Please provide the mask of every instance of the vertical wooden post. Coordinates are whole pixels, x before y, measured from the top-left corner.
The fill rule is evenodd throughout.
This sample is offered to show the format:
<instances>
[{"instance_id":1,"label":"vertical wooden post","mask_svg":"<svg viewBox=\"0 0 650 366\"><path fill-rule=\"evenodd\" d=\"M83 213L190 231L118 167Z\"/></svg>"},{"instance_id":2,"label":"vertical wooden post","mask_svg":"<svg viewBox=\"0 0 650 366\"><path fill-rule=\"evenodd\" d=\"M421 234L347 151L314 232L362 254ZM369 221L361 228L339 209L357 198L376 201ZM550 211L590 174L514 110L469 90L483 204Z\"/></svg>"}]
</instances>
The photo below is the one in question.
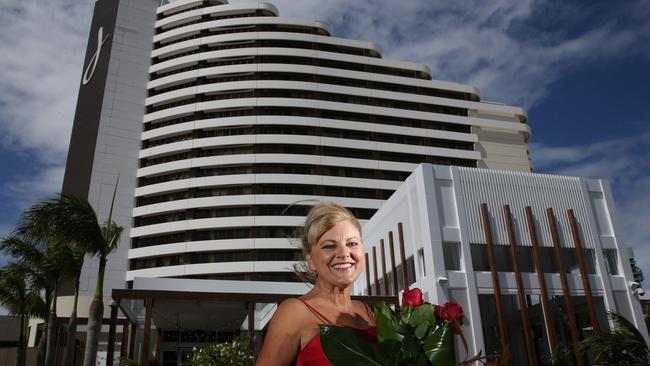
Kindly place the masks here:
<instances>
[{"instance_id":1,"label":"vertical wooden post","mask_svg":"<svg viewBox=\"0 0 650 366\"><path fill-rule=\"evenodd\" d=\"M142 364L147 365L149 361L150 355L150 340L152 311L153 299L150 297L145 297L145 318L143 334L142 353Z\"/></svg>"},{"instance_id":2,"label":"vertical wooden post","mask_svg":"<svg viewBox=\"0 0 650 366\"><path fill-rule=\"evenodd\" d=\"M377 257L376 248L374 245L372 248L373 272L374 274L374 284L375 292L377 295L381 295L380 287L379 283L378 274Z\"/></svg>"},{"instance_id":3,"label":"vertical wooden post","mask_svg":"<svg viewBox=\"0 0 650 366\"><path fill-rule=\"evenodd\" d=\"M158 328L156 331L156 341L154 357L155 363L156 365L160 365L161 353L161 337L162 337L160 328L159 330Z\"/></svg>"},{"instance_id":4,"label":"vertical wooden post","mask_svg":"<svg viewBox=\"0 0 650 366\"><path fill-rule=\"evenodd\" d=\"M128 357L129 327L130 322L129 324L127 321L127 323L123 325L122 332L121 346L120 353L120 359L124 359Z\"/></svg>"},{"instance_id":5,"label":"vertical wooden post","mask_svg":"<svg viewBox=\"0 0 650 366\"><path fill-rule=\"evenodd\" d=\"M594 332L599 332L599 326L597 316L595 310L591 289L590 287L588 274L586 269L586 265L583 253L583 249L574 213L572 209L568 209L567 213L571 229L572 236L576 251L577 258L581 275L582 282L589 315L593 331Z\"/></svg>"},{"instance_id":6,"label":"vertical wooden post","mask_svg":"<svg viewBox=\"0 0 650 366\"><path fill-rule=\"evenodd\" d=\"M506 225L508 239L509 243L517 290L521 318L524 330L524 339L526 346L529 366L537 366L536 351L531 336L531 329L527 305L520 267L518 258L517 247L510 209L508 205L503 205L503 213Z\"/></svg>"},{"instance_id":7,"label":"vertical wooden post","mask_svg":"<svg viewBox=\"0 0 650 366\"><path fill-rule=\"evenodd\" d=\"M536 268L537 276L541 291L542 305L549 344L552 353L557 347L557 340L554 325L554 316L550 309L550 305L548 301L548 294L545 279L545 273L541 263L541 259L538 248L539 246L536 230L536 226L534 220L531 207L526 207L525 212L531 241L533 258Z\"/></svg>"},{"instance_id":8,"label":"vertical wooden post","mask_svg":"<svg viewBox=\"0 0 650 366\"><path fill-rule=\"evenodd\" d=\"M366 286L368 290L368 295L372 295L372 291L370 279L370 265L368 253L364 253L366 265L365 267L366 279Z\"/></svg>"},{"instance_id":9,"label":"vertical wooden post","mask_svg":"<svg viewBox=\"0 0 650 366\"><path fill-rule=\"evenodd\" d=\"M384 239L380 240L381 262L383 285L384 295L387 296L389 295L389 280L387 276L386 263L385 246Z\"/></svg>"},{"instance_id":10,"label":"vertical wooden post","mask_svg":"<svg viewBox=\"0 0 650 366\"><path fill-rule=\"evenodd\" d=\"M132 360L134 359L135 355L135 348L136 336L137 328L138 328L136 323L133 323L131 327L130 338L129 343L128 358Z\"/></svg>"},{"instance_id":11,"label":"vertical wooden post","mask_svg":"<svg viewBox=\"0 0 650 366\"><path fill-rule=\"evenodd\" d=\"M552 208L547 208L547 218L551 232L551 235L554 246L555 257L560 274L560 278L563 292L564 302L566 309L573 346L578 347L580 340L574 310L570 297L569 287L565 268L562 259L560 243L558 231L554 215ZM583 366L584 364L582 358L576 356L576 360L579 366Z\"/></svg>"},{"instance_id":12,"label":"vertical wooden post","mask_svg":"<svg viewBox=\"0 0 650 366\"><path fill-rule=\"evenodd\" d=\"M483 203L481 205L481 211L483 224L484 236L486 241L488 261L490 268L491 274L497 313L497 315L499 326L499 333L501 348L502 352L506 350L508 346L508 338L506 332L505 317L503 307L501 300L501 292L499 280L495 262L494 252L491 229L488 212L487 204Z\"/></svg>"},{"instance_id":13,"label":"vertical wooden post","mask_svg":"<svg viewBox=\"0 0 650 366\"><path fill-rule=\"evenodd\" d=\"M398 238L400 251L401 261L401 268L403 284L403 290L405 291L409 290L409 284L407 264L405 251L405 247L402 222L398 223Z\"/></svg>"},{"instance_id":14,"label":"vertical wooden post","mask_svg":"<svg viewBox=\"0 0 650 366\"><path fill-rule=\"evenodd\" d=\"M395 253L394 244L393 233L394 232L390 231L388 232L389 238L389 244L391 264L392 278L393 290L392 294L396 296L397 296L398 292L398 288L397 271Z\"/></svg>"},{"instance_id":15,"label":"vertical wooden post","mask_svg":"<svg viewBox=\"0 0 650 366\"><path fill-rule=\"evenodd\" d=\"M116 335L116 326L119 302L115 302L113 299L110 304L111 311L110 314L109 335L108 338L107 352L106 365L113 365L115 347Z\"/></svg>"},{"instance_id":16,"label":"vertical wooden post","mask_svg":"<svg viewBox=\"0 0 650 366\"><path fill-rule=\"evenodd\" d=\"M248 337L252 340L254 340L255 334L255 314L254 310L255 304L254 302L248 302L247 306L248 314Z\"/></svg>"}]
</instances>

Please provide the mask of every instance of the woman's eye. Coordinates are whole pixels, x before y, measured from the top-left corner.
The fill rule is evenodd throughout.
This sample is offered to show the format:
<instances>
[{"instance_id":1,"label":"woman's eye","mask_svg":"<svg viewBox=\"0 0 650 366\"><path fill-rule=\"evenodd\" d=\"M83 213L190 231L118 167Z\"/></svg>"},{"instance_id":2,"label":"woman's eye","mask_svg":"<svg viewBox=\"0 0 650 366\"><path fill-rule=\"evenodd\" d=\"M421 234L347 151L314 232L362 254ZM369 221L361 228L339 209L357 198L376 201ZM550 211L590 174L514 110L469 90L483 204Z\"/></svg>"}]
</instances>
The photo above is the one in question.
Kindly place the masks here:
<instances>
[{"instance_id":1,"label":"woman's eye","mask_svg":"<svg viewBox=\"0 0 650 366\"><path fill-rule=\"evenodd\" d=\"M348 245L351 246L356 246L359 244L356 242L349 242Z\"/></svg>"}]
</instances>

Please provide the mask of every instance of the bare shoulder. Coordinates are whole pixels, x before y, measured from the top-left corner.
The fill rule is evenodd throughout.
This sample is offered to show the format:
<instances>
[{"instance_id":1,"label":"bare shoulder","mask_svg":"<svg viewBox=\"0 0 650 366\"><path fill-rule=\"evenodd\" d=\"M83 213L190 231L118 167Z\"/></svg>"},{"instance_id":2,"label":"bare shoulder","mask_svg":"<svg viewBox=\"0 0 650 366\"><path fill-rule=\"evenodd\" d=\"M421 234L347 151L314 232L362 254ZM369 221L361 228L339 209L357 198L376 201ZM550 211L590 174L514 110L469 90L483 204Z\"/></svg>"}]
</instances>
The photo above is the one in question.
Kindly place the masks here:
<instances>
[{"instance_id":1,"label":"bare shoulder","mask_svg":"<svg viewBox=\"0 0 650 366\"><path fill-rule=\"evenodd\" d=\"M256 365L272 366L289 365L294 364L301 345L301 335L305 320L303 306L298 299L287 299L280 304L271 319L261 352L259 355Z\"/></svg>"},{"instance_id":2,"label":"bare shoulder","mask_svg":"<svg viewBox=\"0 0 650 366\"><path fill-rule=\"evenodd\" d=\"M300 300L296 298L289 298L280 303L275 313L274 318L280 320L291 319L293 323L296 323L296 317L302 317L305 313L306 308L304 304Z\"/></svg>"}]
</instances>

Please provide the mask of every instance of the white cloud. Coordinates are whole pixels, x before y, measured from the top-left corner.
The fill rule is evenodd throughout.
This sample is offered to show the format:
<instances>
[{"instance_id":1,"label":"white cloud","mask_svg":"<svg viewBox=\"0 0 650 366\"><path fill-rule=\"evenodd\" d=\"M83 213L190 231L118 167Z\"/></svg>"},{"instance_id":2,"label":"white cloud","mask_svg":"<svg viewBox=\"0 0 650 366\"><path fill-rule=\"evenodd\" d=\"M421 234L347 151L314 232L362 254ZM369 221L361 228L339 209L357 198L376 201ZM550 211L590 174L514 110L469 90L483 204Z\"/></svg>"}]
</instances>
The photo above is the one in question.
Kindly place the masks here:
<instances>
[{"instance_id":1,"label":"white cloud","mask_svg":"<svg viewBox=\"0 0 650 366\"><path fill-rule=\"evenodd\" d=\"M5 201L3 207L13 208L18 211L52 193L60 191L74 113L87 37L94 1L56 0L43 2L34 0L5 0L0 3L0 24L4 25L0 36L0 69L2 73L0 80L0 143L6 152L33 157L29 171L36 171L36 175L28 175L27 170L16 171L8 170L3 171L3 184L0 188L0 195ZM4 232L7 226L6 222L0 229ZM4 159L12 158L7 154Z\"/></svg>"},{"instance_id":2,"label":"white cloud","mask_svg":"<svg viewBox=\"0 0 650 366\"><path fill-rule=\"evenodd\" d=\"M334 36L366 40L379 44L385 58L416 62L429 65L433 78L470 84L479 88L485 98L529 108L544 98L552 84L568 70L587 62L613 59L622 55L641 54L648 58L648 48L636 46L650 43L650 23L645 21L650 10L648 1L633 1L621 6L607 8L612 13L623 12L622 21L604 20L595 22L574 34L566 30L580 19L589 18L584 6L536 0L514 1L490 1L468 0L454 2L409 0L393 1L363 0L348 1L338 0L319 1L315 0L273 0L282 16L324 20L332 25ZM552 23L555 18L571 20L571 24L552 24L546 27L533 26L543 22Z\"/></svg>"},{"instance_id":3,"label":"white cloud","mask_svg":"<svg viewBox=\"0 0 650 366\"><path fill-rule=\"evenodd\" d=\"M30 176L19 175L15 177L13 181L6 183L2 188L2 195L6 198L11 199L15 207L20 210L24 209L36 201L43 199L47 196L54 193L60 192L62 184L65 166L60 165L54 166L45 166L40 169L36 175Z\"/></svg>"},{"instance_id":4,"label":"white cloud","mask_svg":"<svg viewBox=\"0 0 650 366\"><path fill-rule=\"evenodd\" d=\"M89 1L57 0L44 2L32 0L25 1L11 0L0 3L0 24L4 24L0 36L0 69L4 70L0 81L0 141L6 148L21 151L28 150L34 152L41 162L60 163L64 160L68 145L81 71L84 51L93 3Z\"/></svg>"}]
</instances>

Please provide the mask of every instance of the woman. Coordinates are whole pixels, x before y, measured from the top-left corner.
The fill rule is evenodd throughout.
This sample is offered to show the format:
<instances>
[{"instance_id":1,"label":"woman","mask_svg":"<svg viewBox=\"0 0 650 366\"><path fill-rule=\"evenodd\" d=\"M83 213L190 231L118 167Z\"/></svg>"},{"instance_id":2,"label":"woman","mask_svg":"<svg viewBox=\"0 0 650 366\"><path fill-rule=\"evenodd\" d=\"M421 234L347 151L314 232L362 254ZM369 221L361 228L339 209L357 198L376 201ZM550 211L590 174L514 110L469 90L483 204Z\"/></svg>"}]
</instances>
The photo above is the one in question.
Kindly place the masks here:
<instances>
[{"instance_id":1,"label":"woman","mask_svg":"<svg viewBox=\"0 0 650 366\"><path fill-rule=\"evenodd\" d=\"M361 228L357 220L347 209L332 203L321 203L311 209L306 219L302 239L302 249L314 286L308 293L298 298L285 300L281 303L270 322L263 347L257 361L257 366L278 365L320 366L329 365L320 344L319 331L319 324L333 324L351 328L367 338L375 338L376 332L374 316L366 304L350 299L352 285L364 270L365 260L361 237Z\"/></svg>"}]
</instances>

